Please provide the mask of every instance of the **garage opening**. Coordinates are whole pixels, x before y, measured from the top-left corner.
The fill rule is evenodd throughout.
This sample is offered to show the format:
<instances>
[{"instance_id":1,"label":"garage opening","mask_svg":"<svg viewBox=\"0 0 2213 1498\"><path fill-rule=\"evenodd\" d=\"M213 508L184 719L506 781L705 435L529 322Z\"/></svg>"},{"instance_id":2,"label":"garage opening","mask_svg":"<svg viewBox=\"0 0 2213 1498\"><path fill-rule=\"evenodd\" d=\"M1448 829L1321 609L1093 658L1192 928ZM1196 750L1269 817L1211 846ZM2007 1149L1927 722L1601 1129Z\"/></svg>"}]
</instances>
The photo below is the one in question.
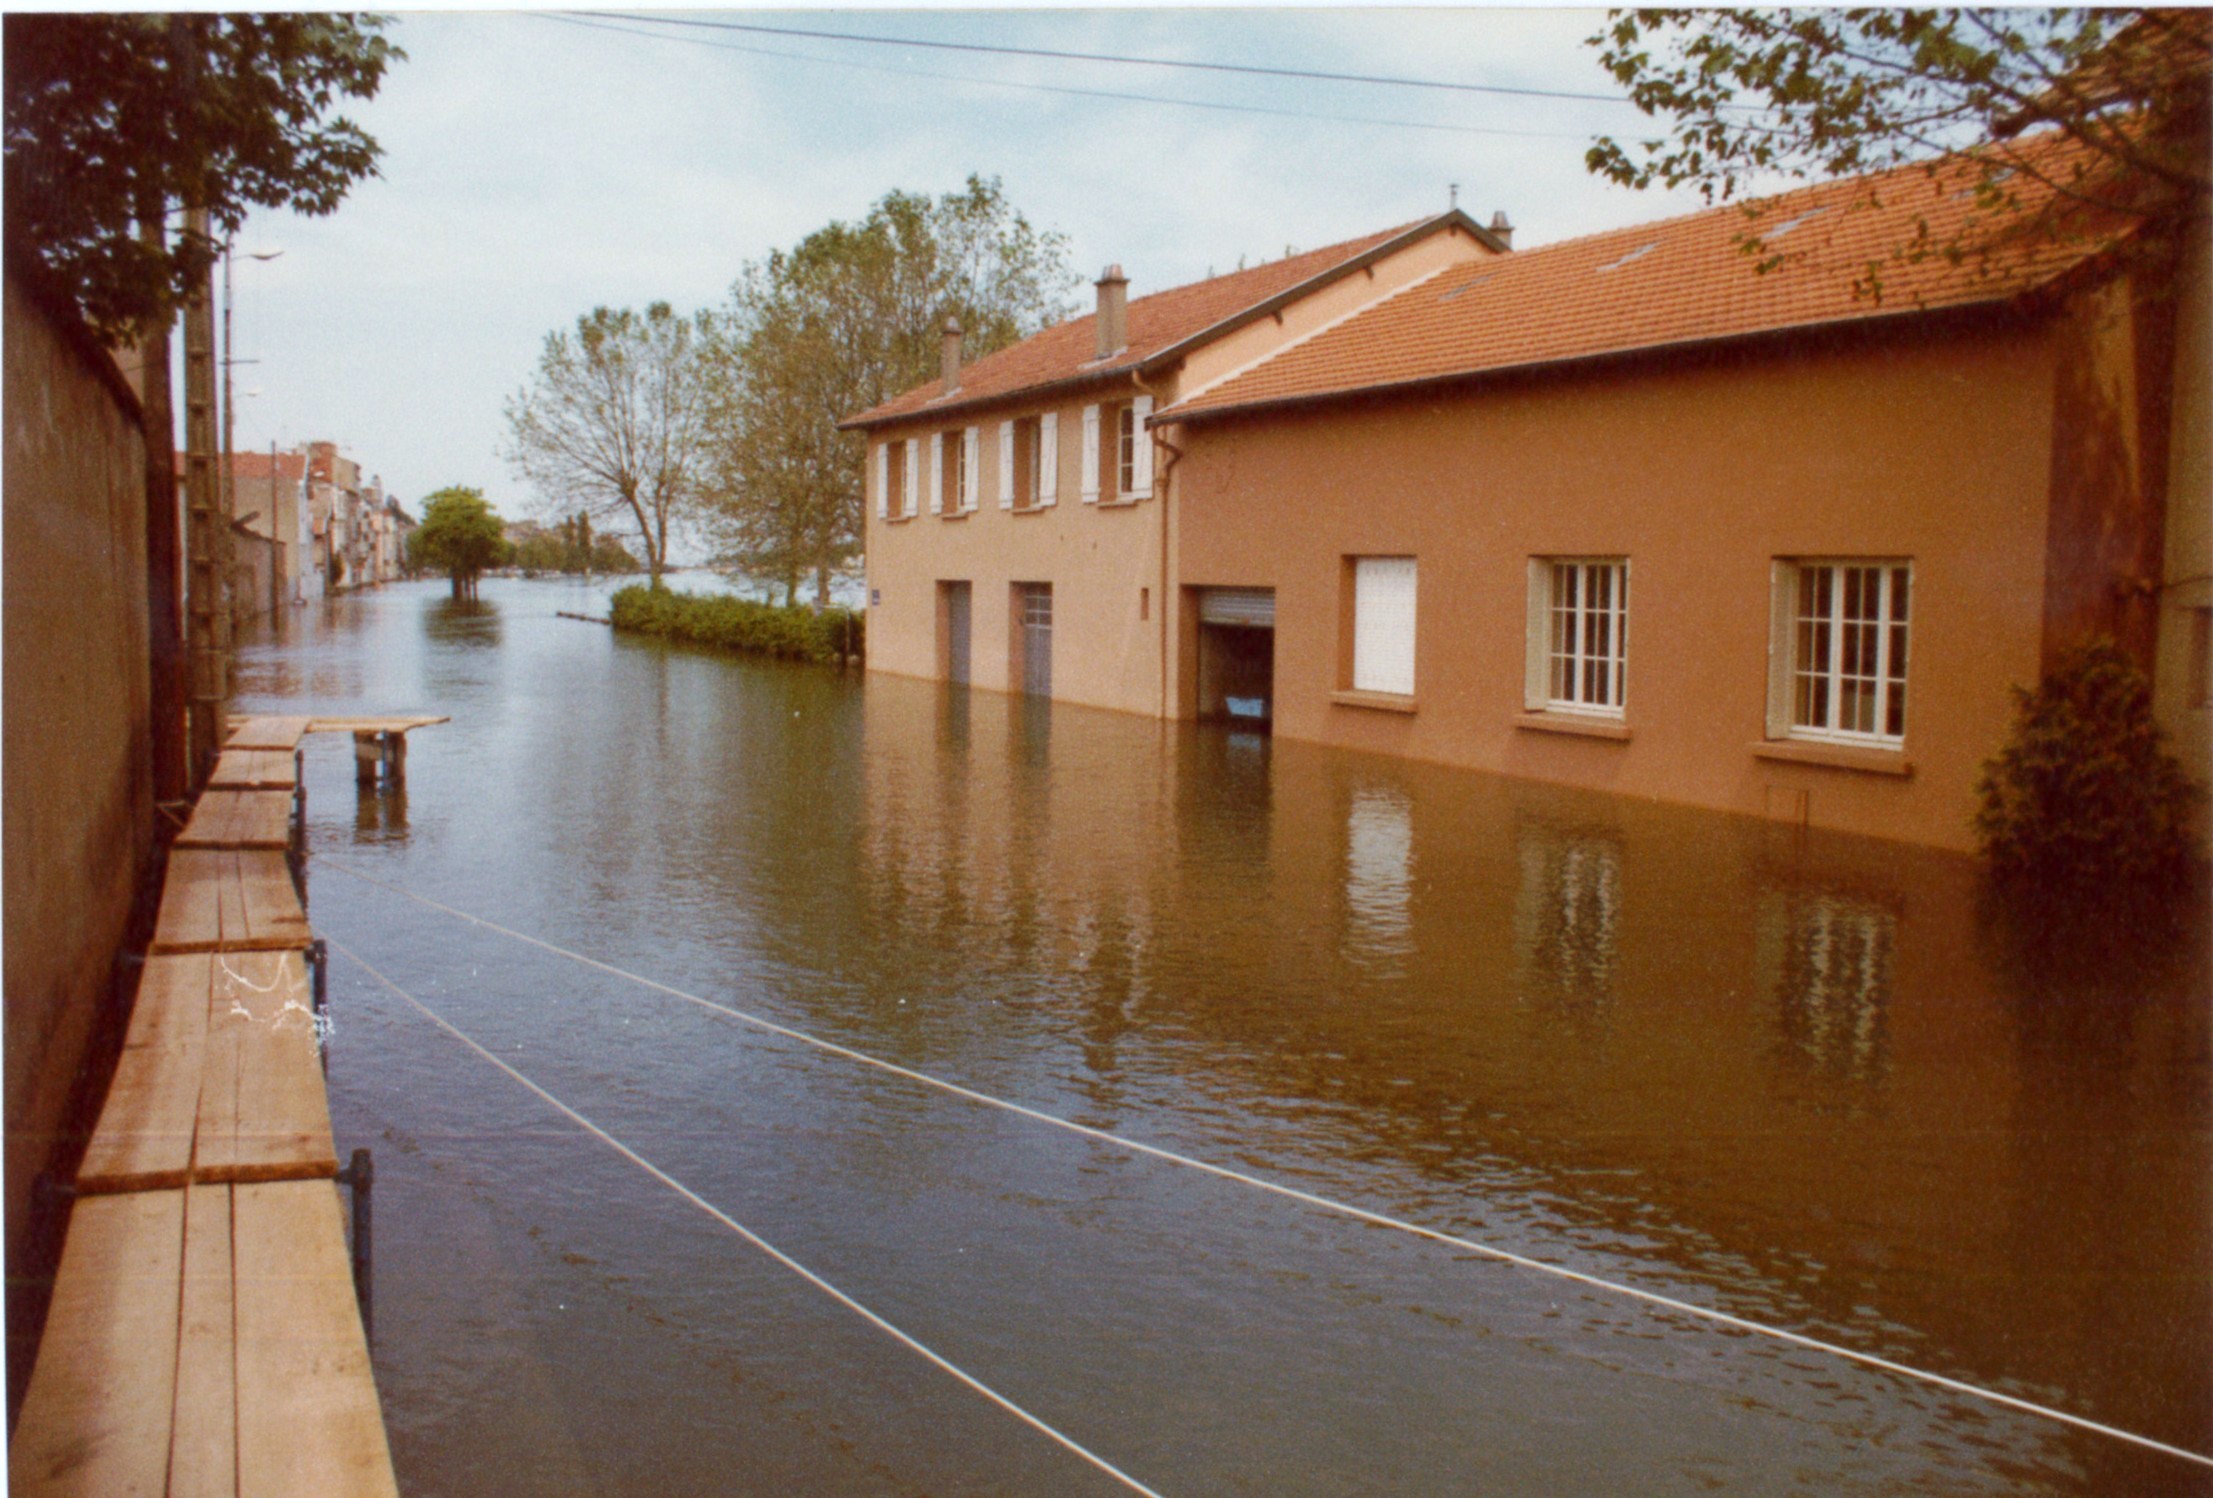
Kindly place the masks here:
<instances>
[{"instance_id":1,"label":"garage opening","mask_svg":"<svg viewBox=\"0 0 2213 1498\"><path fill-rule=\"evenodd\" d=\"M1265 728L1272 722L1275 603L1273 589L1241 588L1204 588L1199 590L1197 716L1203 721L1225 721L1237 726Z\"/></svg>"}]
</instances>

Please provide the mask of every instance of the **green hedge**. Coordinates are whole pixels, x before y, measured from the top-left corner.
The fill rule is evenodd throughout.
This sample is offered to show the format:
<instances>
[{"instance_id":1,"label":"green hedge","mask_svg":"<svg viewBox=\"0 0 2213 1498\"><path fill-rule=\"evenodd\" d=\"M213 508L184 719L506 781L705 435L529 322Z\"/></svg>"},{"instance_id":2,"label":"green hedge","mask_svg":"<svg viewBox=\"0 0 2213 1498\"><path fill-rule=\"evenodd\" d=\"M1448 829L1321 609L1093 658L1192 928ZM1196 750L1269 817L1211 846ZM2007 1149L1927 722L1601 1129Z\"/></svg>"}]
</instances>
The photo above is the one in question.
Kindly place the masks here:
<instances>
[{"instance_id":1,"label":"green hedge","mask_svg":"<svg viewBox=\"0 0 2213 1498\"><path fill-rule=\"evenodd\" d=\"M699 596L633 584L617 591L611 599L610 618L614 627L704 646L806 661L835 663L845 654L860 655L865 651L864 615L837 607L819 612L803 607L786 608L730 596Z\"/></svg>"}]
</instances>

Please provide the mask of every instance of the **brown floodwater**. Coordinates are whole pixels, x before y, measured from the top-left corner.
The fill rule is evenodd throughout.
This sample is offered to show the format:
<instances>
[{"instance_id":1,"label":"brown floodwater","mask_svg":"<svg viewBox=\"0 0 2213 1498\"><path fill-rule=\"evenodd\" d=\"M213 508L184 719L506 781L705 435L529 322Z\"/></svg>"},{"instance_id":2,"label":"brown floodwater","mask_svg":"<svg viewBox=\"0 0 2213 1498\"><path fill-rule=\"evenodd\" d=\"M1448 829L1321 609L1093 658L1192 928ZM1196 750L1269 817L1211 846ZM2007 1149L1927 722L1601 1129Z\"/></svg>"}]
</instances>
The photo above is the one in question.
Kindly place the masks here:
<instances>
[{"instance_id":1,"label":"brown floodwater","mask_svg":"<svg viewBox=\"0 0 2213 1498\"><path fill-rule=\"evenodd\" d=\"M346 740L318 735L308 748L310 918L333 941L330 1091L341 1152L367 1144L377 1160L374 1366L408 1494L1111 1493L1129 1489L1039 1425L1161 1493L2213 1491L2213 1469L1979 1398L1518 1266L1002 1110L738 1021L700 998L1049 1115L1452 1236L1882 1357L2201 1453L2213 1453L2213 975L2203 893L2161 906L2034 910L1996 897L1958 856L969 690L670 649L554 615L605 611L603 584L489 580L473 605L417 583L300 610L244 647L237 682L250 708L451 713L414 737L405 792L356 793ZM760 1251L737 1223L1024 1411L1029 1424Z\"/></svg>"}]
</instances>

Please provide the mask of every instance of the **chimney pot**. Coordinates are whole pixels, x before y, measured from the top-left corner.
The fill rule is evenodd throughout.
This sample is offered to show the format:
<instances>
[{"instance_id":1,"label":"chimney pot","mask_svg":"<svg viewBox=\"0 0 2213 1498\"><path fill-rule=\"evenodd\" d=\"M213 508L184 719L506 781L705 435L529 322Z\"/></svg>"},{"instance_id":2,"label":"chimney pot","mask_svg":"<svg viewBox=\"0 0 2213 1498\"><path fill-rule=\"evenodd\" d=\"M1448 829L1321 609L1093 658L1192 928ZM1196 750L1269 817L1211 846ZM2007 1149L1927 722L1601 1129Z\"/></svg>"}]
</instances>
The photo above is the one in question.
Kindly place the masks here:
<instances>
[{"instance_id":1,"label":"chimney pot","mask_svg":"<svg viewBox=\"0 0 2213 1498\"><path fill-rule=\"evenodd\" d=\"M1097 283L1097 313L1096 317L1097 357L1103 360L1126 349L1128 340L1126 330L1127 281L1119 263L1109 265Z\"/></svg>"},{"instance_id":2,"label":"chimney pot","mask_svg":"<svg viewBox=\"0 0 2213 1498\"><path fill-rule=\"evenodd\" d=\"M957 316L948 316L942 331L942 368L943 394L951 395L959 388L962 354L963 328Z\"/></svg>"},{"instance_id":3,"label":"chimney pot","mask_svg":"<svg viewBox=\"0 0 2213 1498\"><path fill-rule=\"evenodd\" d=\"M1494 211L1489 228L1490 233L1506 247L1511 248L1513 228L1503 210Z\"/></svg>"}]
</instances>

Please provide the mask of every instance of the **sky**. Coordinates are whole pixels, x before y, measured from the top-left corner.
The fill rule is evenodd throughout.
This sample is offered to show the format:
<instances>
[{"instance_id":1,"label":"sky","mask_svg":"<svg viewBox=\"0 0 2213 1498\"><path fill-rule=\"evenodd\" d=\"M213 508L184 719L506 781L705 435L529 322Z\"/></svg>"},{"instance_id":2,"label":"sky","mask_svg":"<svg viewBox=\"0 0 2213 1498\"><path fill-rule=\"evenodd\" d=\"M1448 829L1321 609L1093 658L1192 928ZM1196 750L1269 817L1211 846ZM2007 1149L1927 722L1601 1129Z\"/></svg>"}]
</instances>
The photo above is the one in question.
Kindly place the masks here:
<instances>
[{"instance_id":1,"label":"sky","mask_svg":"<svg viewBox=\"0 0 2213 1498\"><path fill-rule=\"evenodd\" d=\"M556 13L411 13L388 33L406 52L373 100L344 108L384 148L379 177L359 183L332 217L257 214L242 233L234 269L238 447L332 439L410 508L444 485L477 486L510 519L549 510L503 461L504 402L526 384L546 335L598 307L668 302L684 312L720 304L743 266L835 220L855 220L889 190L946 193L974 174L1000 178L1009 201L1036 226L1066 235L1083 306L1106 263L1123 265L1134 296L1428 216L1457 201L1484 222L1504 210L1522 248L1696 208L1691 195L1628 191L1589 175L1582 156L1597 133L1649 130L1583 42L1603 20L1598 10L1363 9L863 10L605 13L1490 85L1610 96L1596 101L1230 74L832 41Z\"/></svg>"}]
</instances>

